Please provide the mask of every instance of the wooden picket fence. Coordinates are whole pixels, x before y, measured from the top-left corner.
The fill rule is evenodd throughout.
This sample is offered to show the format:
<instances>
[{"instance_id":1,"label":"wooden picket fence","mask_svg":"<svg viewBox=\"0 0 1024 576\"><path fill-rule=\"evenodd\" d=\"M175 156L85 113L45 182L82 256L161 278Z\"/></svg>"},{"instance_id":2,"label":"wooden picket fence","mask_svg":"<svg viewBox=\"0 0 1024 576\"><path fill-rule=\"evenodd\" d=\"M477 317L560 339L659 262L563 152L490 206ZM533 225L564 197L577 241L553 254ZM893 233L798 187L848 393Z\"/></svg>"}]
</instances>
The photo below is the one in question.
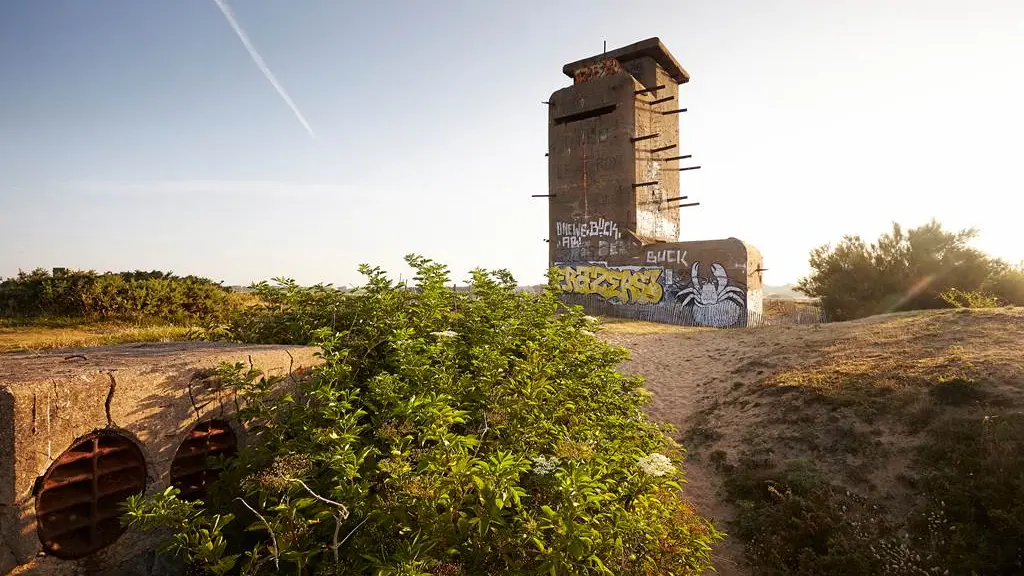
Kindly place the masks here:
<instances>
[{"instance_id":1,"label":"wooden picket fence","mask_svg":"<svg viewBox=\"0 0 1024 576\"><path fill-rule=\"evenodd\" d=\"M704 326L695 320L689 307L678 305L654 304L650 305L622 304L612 303L597 295L566 294L561 295L562 301L570 305L580 305L590 315L625 318L653 322L693 327ZM776 300L768 299L763 302L763 313L748 312L745 322L741 321L730 326L726 326L733 318L723 318L716 322L712 316L712 324L721 325L731 328L748 328L781 325L803 325L820 324L829 322L827 315L817 302L794 300Z\"/></svg>"}]
</instances>

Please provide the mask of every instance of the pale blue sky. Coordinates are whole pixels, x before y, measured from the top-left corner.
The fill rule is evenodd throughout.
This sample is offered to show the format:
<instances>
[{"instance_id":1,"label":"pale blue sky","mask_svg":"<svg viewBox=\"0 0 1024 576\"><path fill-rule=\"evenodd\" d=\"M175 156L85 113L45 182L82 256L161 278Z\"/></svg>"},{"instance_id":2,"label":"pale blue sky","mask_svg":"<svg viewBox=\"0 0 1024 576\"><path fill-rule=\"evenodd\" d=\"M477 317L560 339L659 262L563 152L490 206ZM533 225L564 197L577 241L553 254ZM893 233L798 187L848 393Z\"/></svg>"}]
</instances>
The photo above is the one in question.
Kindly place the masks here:
<instances>
[{"instance_id":1,"label":"pale blue sky","mask_svg":"<svg viewBox=\"0 0 1024 576\"><path fill-rule=\"evenodd\" d=\"M769 285L794 281L805 273L808 249L852 232L874 239L893 219L912 226L936 217L949 227L979 226L983 233L976 246L1016 263L1024 258L1024 174L1024 1L952 0L481 1L234 0L230 3L241 26L317 135L313 139L254 63L213 0L1 0L0 5L0 277L39 266L106 270L159 269L203 275L237 285L284 274L305 282L358 283L357 264L366 261L407 275L400 258L413 251L447 262L460 280L471 267L510 268L522 283L540 283L547 263L546 202L529 195L546 192L546 109L540 102L571 81L560 73L564 63L651 36L659 36L693 77L681 90L681 148L704 168L683 174L683 192L702 206L683 211L682 240L739 237L763 251Z\"/></svg>"}]
</instances>

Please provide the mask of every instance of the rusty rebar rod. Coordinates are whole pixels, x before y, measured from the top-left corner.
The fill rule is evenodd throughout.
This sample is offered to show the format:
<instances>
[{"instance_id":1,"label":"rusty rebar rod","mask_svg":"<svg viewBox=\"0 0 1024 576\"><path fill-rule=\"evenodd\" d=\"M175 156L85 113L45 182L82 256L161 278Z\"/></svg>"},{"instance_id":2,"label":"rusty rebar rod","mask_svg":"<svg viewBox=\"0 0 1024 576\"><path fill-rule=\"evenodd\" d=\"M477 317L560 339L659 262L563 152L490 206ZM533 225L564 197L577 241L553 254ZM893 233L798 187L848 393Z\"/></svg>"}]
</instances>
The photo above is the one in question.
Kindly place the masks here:
<instances>
[{"instance_id":1,"label":"rusty rebar rod","mask_svg":"<svg viewBox=\"0 0 1024 576\"><path fill-rule=\"evenodd\" d=\"M682 113L687 112L687 108L683 108L681 109L674 110L668 111L661 111L662 116L663 115L668 115Z\"/></svg>"},{"instance_id":2,"label":"rusty rebar rod","mask_svg":"<svg viewBox=\"0 0 1024 576\"><path fill-rule=\"evenodd\" d=\"M635 143L641 141L652 139L657 137L661 134L657 133L652 133L654 134L650 134L642 136L633 137L630 139L631 143Z\"/></svg>"},{"instance_id":3,"label":"rusty rebar rod","mask_svg":"<svg viewBox=\"0 0 1024 576\"><path fill-rule=\"evenodd\" d=\"M675 99L675 97L673 96L669 96L662 98L658 99L648 102L648 104L653 105L662 103L670 101Z\"/></svg>"},{"instance_id":4,"label":"rusty rebar rod","mask_svg":"<svg viewBox=\"0 0 1024 576\"><path fill-rule=\"evenodd\" d=\"M635 183L632 185L634 189L635 188L643 187L644 186L655 185L659 183L658 181L648 181L646 182Z\"/></svg>"},{"instance_id":5,"label":"rusty rebar rod","mask_svg":"<svg viewBox=\"0 0 1024 576\"><path fill-rule=\"evenodd\" d=\"M666 87L665 85L657 85L653 87L635 91L635 94L638 95L644 94L648 92L653 92Z\"/></svg>"},{"instance_id":6,"label":"rusty rebar rod","mask_svg":"<svg viewBox=\"0 0 1024 576\"><path fill-rule=\"evenodd\" d=\"M678 145L674 144L669 144L671 145L664 146L650 150L651 153L656 153L666 151L674 148Z\"/></svg>"},{"instance_id":7,"label":"rusty rebar rod","mask_svg":"<svg viewBox=\"0 0 1024 576\"><path fill-rule=\"evenodd\" d=\"M670 157L662 159L662 160L667 161L679 160L684 159L688 159L692 157L692 155L683 155L679 156Z\"/></svg>"},{"instance_id":8,"label":"rusty rebar rod","mask_svg":"<svg viewBox=\"0 0 1024 576\"><path fill-rule=\"evenodd\" d=\"M684 171L700 169L702 167L700 166L690 166L692 167L688 167L678 168L678 171Z\"/></svg>"}]
</instances>

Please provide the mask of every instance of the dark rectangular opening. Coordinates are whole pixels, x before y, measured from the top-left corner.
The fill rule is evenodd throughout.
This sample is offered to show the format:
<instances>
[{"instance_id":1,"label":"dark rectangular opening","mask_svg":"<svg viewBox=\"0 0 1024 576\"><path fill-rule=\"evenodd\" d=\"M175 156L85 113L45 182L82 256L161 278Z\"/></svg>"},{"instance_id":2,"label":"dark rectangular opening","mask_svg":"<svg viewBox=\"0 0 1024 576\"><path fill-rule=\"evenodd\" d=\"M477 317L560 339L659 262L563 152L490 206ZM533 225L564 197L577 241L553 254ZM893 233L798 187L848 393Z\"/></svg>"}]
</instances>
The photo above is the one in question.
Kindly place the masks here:
<instances>
[{"instance_id":1,"label":"dark rectangular opening","mask_svg":"<svg viewBox=\"0 0 1024 576\"><path fill-rule=\"evenodd\" d=\"M611 113L616 109L616 104L609 105L590 110L555 118L554 123L558 125L579 121L600 116Z\"/></svg>"}]
</instances>

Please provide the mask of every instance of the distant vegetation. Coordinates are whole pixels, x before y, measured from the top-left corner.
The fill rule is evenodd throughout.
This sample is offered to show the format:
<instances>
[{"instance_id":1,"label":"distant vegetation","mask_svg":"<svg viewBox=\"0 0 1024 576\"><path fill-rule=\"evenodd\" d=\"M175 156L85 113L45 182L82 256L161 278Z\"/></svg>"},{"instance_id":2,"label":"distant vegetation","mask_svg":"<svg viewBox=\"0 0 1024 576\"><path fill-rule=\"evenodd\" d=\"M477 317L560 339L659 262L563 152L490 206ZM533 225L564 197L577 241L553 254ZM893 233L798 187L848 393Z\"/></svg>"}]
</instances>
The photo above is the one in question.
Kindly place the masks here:
<instances>
[{"instance_id":1,"label":"distant vegetation","mask_svg":"<svg viewBox=\"0 0 1024 576\"><path fill-rule=\"evenodd\" d=\"M978 234L976 228L949 233L935 220L906 232L896 223L891 231L870 245L858 236L846 236L836 245L824 245L813 250L810 255L811 274L799 282L797 289L808 296L819 298L826 313L832 320L848 320L889 312L956 307L985 307L999 305L1024 305L1024 265L1015 267L969 246L969 242Z\"/></svg>"},{"instance_id":2,"label":"distant vegetation","mask_svg":"<svg viewBox=\"0 0 1024 576\"><path fill-rule=\"evenodd\" d=\"M167 271L103 273L57 269L52 272L41 269L26 273L21 271L16 277L0 281L0 319L34 321L61 319L88 321L125 320L135 322L191 323L227 320L238 307L241 296L211 280L194 276L178 277Z\"/></svg>"}]
</instances>

